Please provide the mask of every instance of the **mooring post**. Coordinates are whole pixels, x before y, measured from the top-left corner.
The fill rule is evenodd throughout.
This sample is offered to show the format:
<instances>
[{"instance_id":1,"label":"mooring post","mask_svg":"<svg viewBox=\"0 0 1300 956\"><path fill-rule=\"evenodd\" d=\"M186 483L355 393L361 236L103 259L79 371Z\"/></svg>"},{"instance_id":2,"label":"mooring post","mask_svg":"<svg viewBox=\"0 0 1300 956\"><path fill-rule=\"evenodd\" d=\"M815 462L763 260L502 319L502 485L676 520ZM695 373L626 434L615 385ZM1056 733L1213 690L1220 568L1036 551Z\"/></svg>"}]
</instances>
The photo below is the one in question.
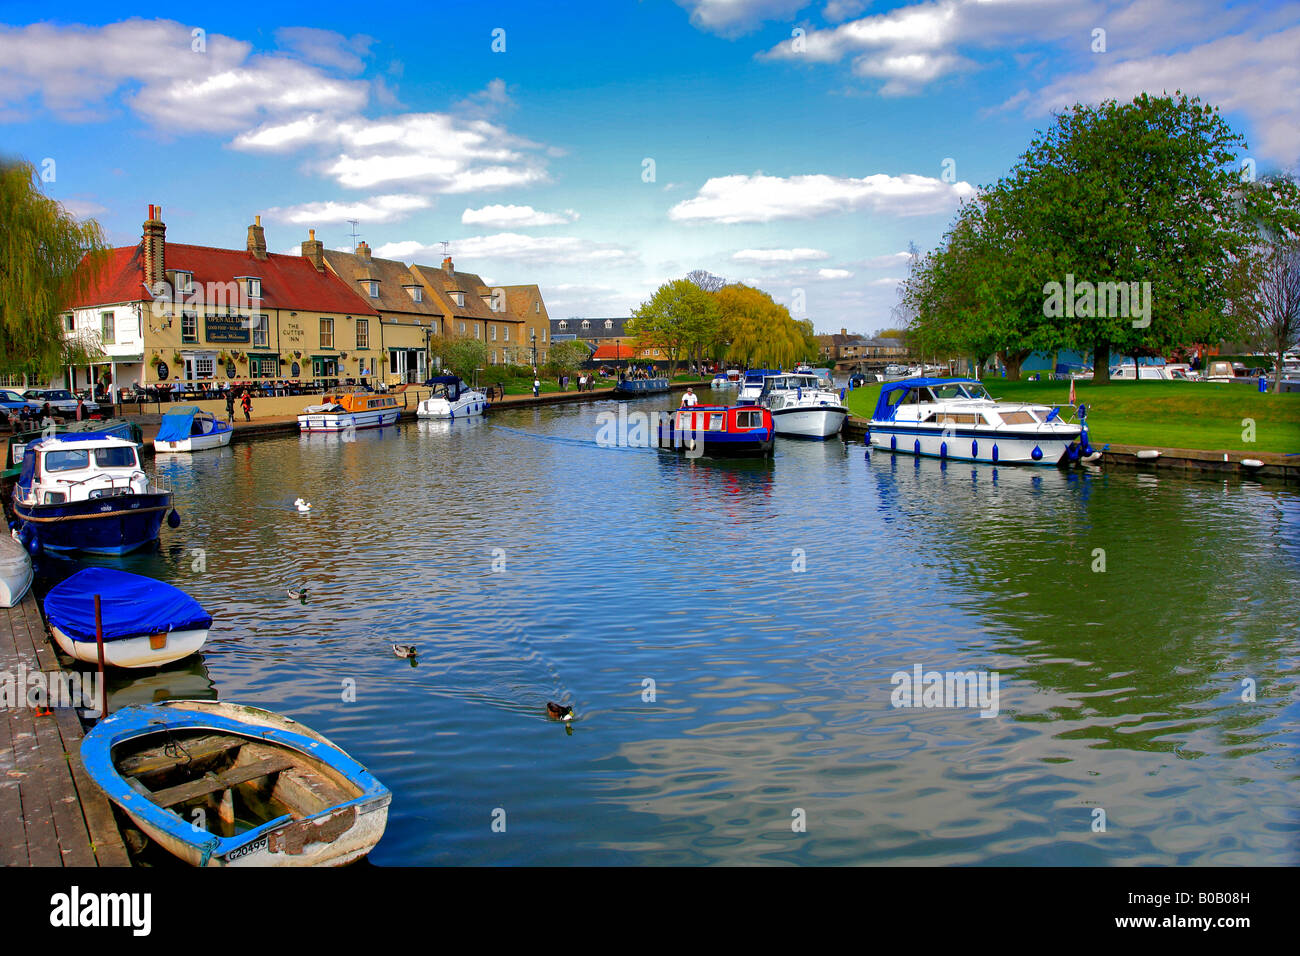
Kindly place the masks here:
<instances>
[{"instance_id":1,"label":"mooring post","mask_svg":"<svg viewBox=\"0 0 1300 956\"><path fill-rule=\"evenodd\" d=\"M108 715L108 695L104 672L105 668L105 656L102 624L101 599L100 594L94 594L94 608L98 662L99 687L101 696L101 707L100 720Z\"/></svg>"}]
</instances>

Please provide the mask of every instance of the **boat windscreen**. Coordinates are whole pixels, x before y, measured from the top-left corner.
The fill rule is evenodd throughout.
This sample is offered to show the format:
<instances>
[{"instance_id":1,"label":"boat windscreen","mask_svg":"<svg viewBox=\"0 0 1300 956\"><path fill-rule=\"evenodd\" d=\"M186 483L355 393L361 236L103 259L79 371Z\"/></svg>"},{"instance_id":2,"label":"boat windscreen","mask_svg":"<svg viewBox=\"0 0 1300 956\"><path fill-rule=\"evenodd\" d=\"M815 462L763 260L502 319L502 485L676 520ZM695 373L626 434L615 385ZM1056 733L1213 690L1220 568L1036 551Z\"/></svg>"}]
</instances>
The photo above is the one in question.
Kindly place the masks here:
<instances>
[{"instance_id":1,"label":"boat windscreen","mask_svg":"<svg viewBox=\"0 0 1300 956\"><path fill-rule=\"evenodd\" d=\"M967 396L973 399L978 399L991 400L991 397L985 388L979 384L969 383L962 386Z\"/></svg>"}]
</instances>

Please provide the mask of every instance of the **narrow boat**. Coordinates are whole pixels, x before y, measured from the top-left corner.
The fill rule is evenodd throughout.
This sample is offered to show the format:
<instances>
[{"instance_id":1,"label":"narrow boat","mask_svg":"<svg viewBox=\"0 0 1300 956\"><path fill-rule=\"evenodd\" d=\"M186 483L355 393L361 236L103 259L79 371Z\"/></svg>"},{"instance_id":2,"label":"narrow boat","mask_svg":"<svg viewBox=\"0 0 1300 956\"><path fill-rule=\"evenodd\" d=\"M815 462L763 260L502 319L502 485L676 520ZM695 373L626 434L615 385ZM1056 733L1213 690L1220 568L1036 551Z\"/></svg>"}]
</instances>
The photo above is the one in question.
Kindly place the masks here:
<instances>
[{"instance_id":1,"label":"narrow boat","mask_svg":"<svg viewBox=\"0 0 1300 956\"><path fill-rule=\"evenodd\" d=\"M769 369L754 369L746 372L743 380L740 384L737 399L737 405L756 405L763 388L766 377L781 374L779 370Z\"/></svg>"},{"instance_id":2,"label":"narrow boat","mask_svg":"<svg viewBox=\"0 0 1300 956\"><path fill-rule=\"evenodd\" d=\"M487 409L489 404L485 393L468 387L457 375L435 376L424 383L433 388L433 394L428 398L420 402L417 408L417 417L430 419L453 420L482 415Z\"/></svg>"},{"instance_id":3,"label":"narrow boat","mask_svg":"<svg viewBox=\"0 0 1300 956\"><path fill-rule=\"evenodd\" d=\"M114 555L127 553L157 541L164 515L172 506L172 491L157 478L143 472L135 443L95 431L57 435L28 443L13 495L13 511L22 524L21 535L25 546L35 540L41 548Z\"/></svg>"},{"instance_id":4,"label":"narrow boat","mask_svg":"<svg viewBox=\"0 0 1300 956\"><path fill-rule=\"evenodd\" d=\"M1062 408L1075 412L1075 406L1001 402L994 400L980 382L968 379L912 378L883 385L868 431L870 446L887 450L957 460L1051 465L1069 463L1093 452L1088 442L1084 407L1078 407L1078 421L1070 422L1063 417Z\"/></svg>"},{"instance_id":5,"label":"narrow boat","mask_svg":"<svg viewBox=\"0 0 1300 956\"><path fill-rule=\"evenodd\" d=\"M192 866L339 866L362 858L378 843L386 827L391 792L351 756L320 734L290 719L258 708L214 701L167 701L149 705L131 705L101 720L84 738L80 754L88 775L149 839Z\"/></svg>"},{"instance_id":6,"label":"narrow boat","mask_svg":"<svg viewBox=\"0 0 1300 956\"><path fill-rule=\"evenodd\" d=\"M22 599L29 589L33 579L33 569L30 555L20 542L10 535L0 535L0 608L10 608L16 606Z\"/></svg>"},{"instance_id":7,"label":"narrow boat","mask_svg":"<svg viewBox=\"0 0 1300 956\"><path fill-rule=\"evenodd\" d=\"M661 416L658 426L658 448L691 456L726 457L767 457L773 454L775 432L770 411L760 407L697 406L676 409Z\"/></svg>"},{"instance_id":8,"label":"narrow boat","mask_svg":"<svg viewBox=\"0 0 1300 956\"><path fill-rule=\"evenodd\" d=\"M639 396L660 393L668 391L670 386L669 379L665 376L641 379L633 378L629 379L621 375L613 390L615 395L626 395Z\"/></svg>"},{"instance_id":9,"label":"narrow boat","mask_svg":"<svg viewBox=\"0 0 1300 956\"><path fill-rule=\"evenodd\" d=\"M127 668L157 667L197 653L206 640L213 618L198 602L176 587L154 579L110 568L86 567L67 578L49 591L44 600L45 614L56 644L68 655L81 662L92 664L99 662L94 604L95 594L101 597L101 620L106 665Z\"/></svg>"},{"instance_id":10,"label":"narrow boat","mask_svg":"<svg viewBox=\"0 0 1300 956\"><path fill-rule=\"evenodd\" d=\"M155 452L191 452L229 445L233 432L232 426L212 413L191 405L170 409L164 414L160 428L154 442Z\"/></svg>"},{"instance_id":11,"label":"narrow boat","mask_svg":"<svg viewBox=\"0 0 1300 956\"><path fill-rule=\"evenodd\" d=\"M297 417L301 432L326 432L333 433L382 427L396 423L402 410L395 396L368 392L355 392L324 396L323 404L305 407L304 413Z\"/></svg>"},{"instance_id":12,"label":"narrow boat","mask_svg":"<svg viewBox=\"0 0 1300 956\"><path fill-rule=\"evenodd\" d=\"M815 374L786 374L768 375L757 403L771 412L777 435L823 440L839 433L848 415L838 393L822 388Z\"/></svg>"}]
</instances>

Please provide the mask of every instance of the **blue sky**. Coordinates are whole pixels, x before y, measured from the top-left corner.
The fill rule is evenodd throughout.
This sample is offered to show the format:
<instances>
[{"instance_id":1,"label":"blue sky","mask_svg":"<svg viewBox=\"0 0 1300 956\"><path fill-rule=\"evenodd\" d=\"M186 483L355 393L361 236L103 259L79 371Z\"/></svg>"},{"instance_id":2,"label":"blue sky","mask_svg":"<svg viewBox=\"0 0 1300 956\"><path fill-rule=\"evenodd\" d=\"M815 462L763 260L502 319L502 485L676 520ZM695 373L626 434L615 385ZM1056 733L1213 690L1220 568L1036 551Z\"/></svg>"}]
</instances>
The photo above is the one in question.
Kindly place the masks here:
<instances>
[{"instance_id":1,"label":"blue sky","mask_svg":"<svg viewBox=\"0 0 1300 956\"><path fill-rule=\"evenodd\" d=\"M662 282L698 267L759 285L787 304L802 302L819 331L871 331L888 326L907 242L933 247L963 195L1002 176L1055 108L1178 88L1220 105L1261 169L1298 166L1300 147L1300 5L1169 0L934 0L890 3L859 0L652 0L579 4L317 4L297 7L235 1L216 5L130 5L106 15L104 4L60 3L57 19L33 20L46 6L0 4L0 149L53 169L48 194L103 224L115 245L136 242L148 203L162 204L170 241L240 247L253 216L260 213L272 251L294 252L310 227L332 248L348 247L351 218L377 255L436 264L446 239L458 267L498 284L538 282L553 317L624 315Z\"/></svg>"}]
</instances>

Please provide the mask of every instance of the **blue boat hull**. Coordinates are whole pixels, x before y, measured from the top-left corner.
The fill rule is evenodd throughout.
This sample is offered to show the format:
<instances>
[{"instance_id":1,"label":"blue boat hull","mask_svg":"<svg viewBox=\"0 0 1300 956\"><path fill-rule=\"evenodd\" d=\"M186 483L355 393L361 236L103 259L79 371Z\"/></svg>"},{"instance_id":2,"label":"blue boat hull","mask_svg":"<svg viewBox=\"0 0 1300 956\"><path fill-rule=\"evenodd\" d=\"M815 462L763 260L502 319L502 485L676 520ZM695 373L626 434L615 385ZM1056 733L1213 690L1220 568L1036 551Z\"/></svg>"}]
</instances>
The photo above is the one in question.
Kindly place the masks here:
<instances>
[{"instance_id":1,"label":"blue boat hull","mask_svg":"<svg viewBox=\"0 0 1300 956\"><path fill-rule=\"evenodd\" d=\"M31 529L42 548L57 551L110 555L121 555L140 549L158 540L162 522L172 503L172 493L167 492L141 495L124 495L57 504L29 505L14 502L15 516Z\"/></svg>"},{"instance_id":2,"label":"blue boat hull","mask_svg":"<svg viewBox=\"0 0 1300 956\"><path fill-rule=\"evenodd\" d=\"M640 396L665 392L669 390L669 380L665 378L656 378L652 379L634 379L618 381L614 389L614 393Z\"/></svg>"},{"instance_id":3,"label":"blue boat hull","mask_svg":"<svg viewBox=\"0 0 1300 956\"><path fill-rule=\"evenodd\" d=\"M701 456L714 458L769 457L773 455L774 439L772 431L767 429L757 429L734 435L730 433L671 429L667 430L661 427L659 431L659 446L662 450L683 453L691 453L695 451L693 442L702 441Z\"/></svg>"}]
</instances>

